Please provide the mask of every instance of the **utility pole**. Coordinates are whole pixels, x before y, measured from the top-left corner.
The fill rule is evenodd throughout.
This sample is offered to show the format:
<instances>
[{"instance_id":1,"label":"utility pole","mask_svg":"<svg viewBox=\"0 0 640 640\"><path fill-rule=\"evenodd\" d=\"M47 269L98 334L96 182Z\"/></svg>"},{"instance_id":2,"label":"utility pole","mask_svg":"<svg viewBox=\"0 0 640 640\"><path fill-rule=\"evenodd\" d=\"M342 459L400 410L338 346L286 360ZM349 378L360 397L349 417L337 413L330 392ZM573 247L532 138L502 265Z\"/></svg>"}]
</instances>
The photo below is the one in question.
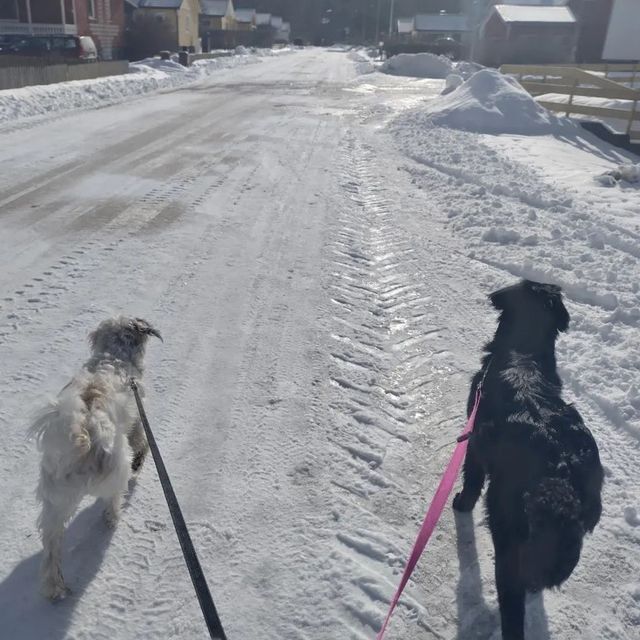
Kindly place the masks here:
<instances>
[{"instance_id":1,"label":"utility pole","mask_svg":"<svg viewBox=\"0 0 640 640\"><path fill-rule=\"evenodd\" d=\"M27 19L29 26L29 34L33 34L32 18L31 5L30 0L26 0L26 7Z\"/></svg>"},{"instance_id":2,"label":"utility pole","mask_svg":"<svg viewBox=\"0 0 640 640\"><path fill-rule=\"evenodd\" d=\"M393 20L394 16L395 0L391 0L390 8L389 21L389 36L391 36L393 32Z\"/></svg>"},{"instance_id":3,"label":"utility pole","mask_svg":"<svg viewBox=\"0 0 640 640\"><path fill-rule=\"evenodd\" d=\"M375 44L376 42L376 47L380 38L380 30L381 12L381 8L382 0L377 0L376 21Z\"/></svg>"},{"instance_id":4,"label":"utility pole","mask_svg":"<svg viewBox=\"0 0 640 640\"><path fill-rule=\"evenodd\" d=\"M361 0L362 6L362 37L363 45L366 41L366 30L367 10L367 6L368 0Z\"/></svg>"}]
</instances>

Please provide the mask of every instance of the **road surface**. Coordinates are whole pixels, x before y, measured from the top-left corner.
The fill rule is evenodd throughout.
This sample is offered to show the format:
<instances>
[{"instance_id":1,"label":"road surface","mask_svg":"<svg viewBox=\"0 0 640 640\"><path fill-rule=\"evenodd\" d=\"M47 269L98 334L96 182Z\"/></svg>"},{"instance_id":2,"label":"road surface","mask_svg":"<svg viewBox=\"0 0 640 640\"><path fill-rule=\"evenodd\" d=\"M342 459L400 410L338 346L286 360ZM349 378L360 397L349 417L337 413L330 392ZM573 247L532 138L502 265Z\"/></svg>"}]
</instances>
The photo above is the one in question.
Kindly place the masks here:
<instances>
[{"instance_id":1,"label":"road surface","mask_svg":"<svg viewBox=\"0 0 640 640\"><path fill-rule=\"evenodd\" d=\"M53 608L35 593L40 544L35 531L37 456L24 434L31 413L47 394L55 394L87 357L86 334L105 316L118 313L142 316L160 328L166 342L150 344L146 363L147 410L230 640L362 640L375 636L429 497L460 427L468 377L495 322L484 300L490 267L466 259L464 240L443 229L441 203L417 185L406 158L380 132L389 100L417 101L429 84L387 79L374 91L357 75L358 65L348 54L311 49L212 75L201 83L98 110L56 116L0 132L0 371L0 429L3 434L0 546L0 625L11 640L203 638L206 633L151 461L128 498L120 526L111 535L102 524L99 507L85 502L65 537L65 575L74 594ZM456 524L448 509L394 621L390 638L496 638L497 623L490 543L481 510ZM565 593L546 597L563 640L588 637L570 621L591 614L599 637L625 638L606 617L615 594L599 576L632 575L632 561L612 552L595 565L581 567ZM543 603L536 598L529 609L530 639L551 638ZM610 430L624 456L634 459L627 435ZM454 177L438 174L443 189L461 188ZM613 526L601 534L599 550L613 544ZM602 597L585 604L583 594L593 590Z\"/></svg>"}]
</instances>

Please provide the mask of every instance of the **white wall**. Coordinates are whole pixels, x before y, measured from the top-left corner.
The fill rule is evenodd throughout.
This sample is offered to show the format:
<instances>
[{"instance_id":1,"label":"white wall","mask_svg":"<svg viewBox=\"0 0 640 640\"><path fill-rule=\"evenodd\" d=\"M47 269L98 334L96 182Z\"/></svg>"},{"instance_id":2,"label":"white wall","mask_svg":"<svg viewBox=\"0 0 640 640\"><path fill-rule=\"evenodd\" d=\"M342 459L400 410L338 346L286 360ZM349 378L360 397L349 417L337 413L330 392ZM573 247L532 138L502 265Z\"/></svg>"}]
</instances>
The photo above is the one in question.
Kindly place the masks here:
<instances>
[{"instance_id":1,"label":"white wall","mask_svg":"<svg viewBox=\"0 0 640 640\"><path fill-rule=\"evenodd\" d=\"M640 60L640 0L615 0L604 47L603 56L604 60L621 60L636 61Z\"/></svg>"}]
</instances>

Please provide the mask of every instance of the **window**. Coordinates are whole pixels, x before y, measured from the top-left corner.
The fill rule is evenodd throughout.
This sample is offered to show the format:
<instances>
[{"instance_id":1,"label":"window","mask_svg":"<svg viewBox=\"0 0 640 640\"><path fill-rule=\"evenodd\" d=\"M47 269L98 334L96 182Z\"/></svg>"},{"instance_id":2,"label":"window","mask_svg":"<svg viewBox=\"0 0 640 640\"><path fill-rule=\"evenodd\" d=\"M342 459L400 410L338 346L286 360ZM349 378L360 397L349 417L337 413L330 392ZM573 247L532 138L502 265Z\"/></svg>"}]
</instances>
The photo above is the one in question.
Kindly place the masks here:
<instances>
[{"instance_id":1,"label":"window","mask_svg":"<svg viewBox=\"0 0 640 640\"><path fill-rule=\"evenodd\" d=\"M18 20L18 6L16 0L0 0L0 19L13 20Z\"/></svg>"},{"instance_id":2,"label":"window","mask_svg":"<svg viewBox=\"0 0 640 640\"><path fill-rule=\"evenodd\" d=\"M95 0L87 0L87 7L88 17L92 19L96 19L96 11Z\"/></svg>"}]
</instances>

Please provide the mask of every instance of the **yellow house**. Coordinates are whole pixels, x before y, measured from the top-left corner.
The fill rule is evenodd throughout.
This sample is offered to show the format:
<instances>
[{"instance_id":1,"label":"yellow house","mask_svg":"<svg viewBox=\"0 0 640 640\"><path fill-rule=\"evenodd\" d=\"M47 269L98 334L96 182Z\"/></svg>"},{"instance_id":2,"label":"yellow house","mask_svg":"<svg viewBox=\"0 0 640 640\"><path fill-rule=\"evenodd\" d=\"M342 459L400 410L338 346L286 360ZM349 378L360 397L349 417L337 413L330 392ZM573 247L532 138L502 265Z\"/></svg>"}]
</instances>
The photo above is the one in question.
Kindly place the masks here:
<instances>
[{"instance_id":1,"label":"yellow house","mask_svg":"<svg viewBox=\"0 0 640 640\"><path fill-rule=\"evenodd\" d=\"M134 11L133 18L134 25L146 25L142 31L157 42L156 48L172 50L187 49L196 53L201 50L198 26L198 18L200 10L199 0L137 0L137 7Z\"/></svg>"},{"instance_id":2,"label":"yellow house","mask_svg":"<svg viewBox=\"0 0 640 640\"><path fill-rule=\"evenodd\" d=\"M200 5L199 24L200 32L213 31L233 30L235 27L235 12L232 0L200 0Z\"/></svg>"}]
</instances>

